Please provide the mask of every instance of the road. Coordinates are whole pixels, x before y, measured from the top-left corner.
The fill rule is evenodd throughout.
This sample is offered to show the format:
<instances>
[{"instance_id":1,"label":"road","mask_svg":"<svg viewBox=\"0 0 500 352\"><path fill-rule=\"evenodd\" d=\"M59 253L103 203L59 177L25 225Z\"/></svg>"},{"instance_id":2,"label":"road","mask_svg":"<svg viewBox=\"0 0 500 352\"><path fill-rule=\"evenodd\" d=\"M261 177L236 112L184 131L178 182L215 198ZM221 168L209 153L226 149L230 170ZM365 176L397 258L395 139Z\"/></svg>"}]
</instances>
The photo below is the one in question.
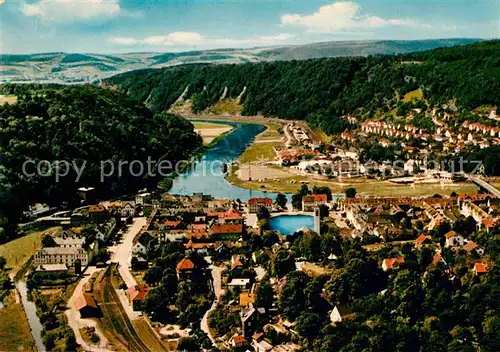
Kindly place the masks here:
<instances>
[{"instance_id":1,"label":"road","mask_svg":"<svg viewBox=\"0 0 500 352\"><path fill-rule=\"evenodd\" d=\"M211 272L215 298L213 303L209 310L207 310L201 321L200 326L201 330L205 332L208 336L212 343L214 347L217 347L217 343L214 336L210 332L208 320L208 317L212 311L216 308L220 298L223 292L221 285L221 274L225 268L223 267L212 266Z\"/></svg>"},{"instance_id":2,"label":"road","mask_svg":"<svg viewBox=\"0 0 500 352\"><path fill-rule=\"evenodd\" d=\"M128 287L133 286L137 284L136 280L130 271L129 267L132 254L133 242L134 238L139 234L142 229L146 224L147 220L144 216L140 218L134 218L133 223L128 229L128 230L124 235L121 243L117 246L115 251L112 257L112 261L119 264L118 270L125 283Z\"/></svg>"},{"instance_id":3,"label":"road","mask_svg":"<svg viewBox=\"0 0 500 352\"><path fill-rule=\"evenodd\" d=\"M88 267L86 271L85 276L78 284L68 302L68 310L64 311L68 320L68 324L72 329L75 335L77 343L86 351L101 352L110 351L107 347L108 341L99 328L96 321L91 319L82 319L78 310L75 308L74 303L77 298L82 292L84 286L95 272L98 272L104 270L94 267ZM86 343L79 330L85 327L94 327L96 332L100 339L99 346L93 345L91 346Z\"/></svg>"},{"instance_id":4,"label":"road","mask_svg":"<svg viewBox=\"0 0 500 352\"><path fill-rule=\"evenodd\" d=\"M500 198L500 191L493 186L482 179L480 177L474 176L470 175L472 176L469 176L470 179L473 183L486 190L497 197L498 198Z\"/></svg>"}]
</instances>

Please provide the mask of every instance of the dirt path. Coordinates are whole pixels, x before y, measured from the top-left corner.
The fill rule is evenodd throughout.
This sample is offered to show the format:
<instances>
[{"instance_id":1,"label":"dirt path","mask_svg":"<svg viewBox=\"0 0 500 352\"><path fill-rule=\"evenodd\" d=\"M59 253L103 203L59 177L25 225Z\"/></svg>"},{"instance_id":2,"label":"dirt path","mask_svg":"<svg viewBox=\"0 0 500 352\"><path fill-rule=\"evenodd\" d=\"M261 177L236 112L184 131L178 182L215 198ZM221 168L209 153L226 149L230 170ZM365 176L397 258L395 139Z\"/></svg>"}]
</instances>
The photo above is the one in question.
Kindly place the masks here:
<instances>
[{"instance_id":1,"label":"dirt path","mask_svg":"<svg viewBox=\"0 0 500 352\"><path fill-rule=\"evenodd\" d=\"M216 308L222 293L221 280L221 274L224 268L215 266L213 266L211 271L212 275L213 284L215 299L212 305L209 310L207 310L201 321L200 326L201 330L205 332L215 347L218 346L214 336L210 333L208 317L212 311Z\"/></svg>"}]
</instances>

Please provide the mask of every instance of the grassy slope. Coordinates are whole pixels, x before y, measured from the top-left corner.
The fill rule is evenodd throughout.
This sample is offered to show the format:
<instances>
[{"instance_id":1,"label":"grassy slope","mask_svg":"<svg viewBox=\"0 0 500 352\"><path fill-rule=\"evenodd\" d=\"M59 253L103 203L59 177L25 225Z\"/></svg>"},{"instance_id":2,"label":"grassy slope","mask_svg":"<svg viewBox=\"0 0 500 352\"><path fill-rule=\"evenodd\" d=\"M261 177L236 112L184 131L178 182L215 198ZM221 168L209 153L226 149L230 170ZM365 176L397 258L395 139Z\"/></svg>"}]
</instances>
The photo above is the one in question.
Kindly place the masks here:
<instances>
[{"instance_id":1,"label":"grassy slope","mask_svg":"<svg viewBox=\"0 0 500 352\"><path fill-rule=\"evenodd\" d=\"M15 271L19 269L41 246L41 241L44 236L53 232L59 228L55 227L43 231L33 232L9 242L5 244L0 245L0 256L3 256L7 261L7 267Z\"/></svg>"}]
</instances>

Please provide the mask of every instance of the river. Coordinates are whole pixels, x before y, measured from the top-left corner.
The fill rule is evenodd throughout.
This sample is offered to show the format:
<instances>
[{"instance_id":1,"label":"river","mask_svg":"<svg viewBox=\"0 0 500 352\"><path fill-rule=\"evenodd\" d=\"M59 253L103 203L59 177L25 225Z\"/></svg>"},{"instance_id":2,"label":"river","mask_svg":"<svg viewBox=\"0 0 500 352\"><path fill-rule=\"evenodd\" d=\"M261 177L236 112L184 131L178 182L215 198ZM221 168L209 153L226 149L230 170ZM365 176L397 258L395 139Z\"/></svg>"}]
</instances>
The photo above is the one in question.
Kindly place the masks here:
<instances>
[{"instance_id":1,"label":"river","mask_svg":"<svg viewBox=\"0 0 500 352\"><path fill-rule=\"evenodd\" d=\"M204 156L188 170L174 180L173 185L169 193L181 195L191 195L194 193L203 193L218 198L222 198L239 199L245 201L253 197L267 197L275 199L277 193L255 190L251 190L232 185L225 179L223 171L223 164L228 164L237 159L244 151L247 147L251 145L258 134L265 130L265 126L257 124L250 124L221 121L208 121L214 123L228 124L236 128L217 143L208 149ZM196 120L198 121L207 122L207 120Z\"/></svg>"},{"instance_id":2,"label":"river","mask_svg":"<svg viewBox=\"0 0 500 352\"><path fill-rule=\"evenodd\" d=\"M45 347L43 343L41 334L43 329L42 325L36 313L36 307L35 303L28 300L28 291L24 275L20 275L20 277L15 280L15 286L19 293L21 297L21 302L27 317L29 325L31 329L31 333L35 341L36 347L38 351L45 351Z\"/></svg>"}]
</instances>

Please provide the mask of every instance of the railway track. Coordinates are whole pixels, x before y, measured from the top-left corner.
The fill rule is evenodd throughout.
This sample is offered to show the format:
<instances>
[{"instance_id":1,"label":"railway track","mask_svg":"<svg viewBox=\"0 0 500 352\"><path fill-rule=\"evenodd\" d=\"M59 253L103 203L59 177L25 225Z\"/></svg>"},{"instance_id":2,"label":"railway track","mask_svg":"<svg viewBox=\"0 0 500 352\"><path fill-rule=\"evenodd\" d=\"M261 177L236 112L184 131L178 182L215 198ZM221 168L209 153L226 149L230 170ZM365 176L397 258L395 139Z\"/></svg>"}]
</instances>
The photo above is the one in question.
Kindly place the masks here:
<instances>
[{"instance_id":1,"label":"railway track","mask_svg":"<svg viewBox=\"0 0 500 352\"><path fill-rule=\"evenodd\" d=\"M149 352L150 350L144 343L139 336L123 308L116 292L111 283L111 268L109 267L106 271L99 284L97 289L94 290L94 295L98 301L103 315L102 320L108 328L109 333L113 335L122 345L125 350L136 352Z\"/></svg>"}]
</instances>

